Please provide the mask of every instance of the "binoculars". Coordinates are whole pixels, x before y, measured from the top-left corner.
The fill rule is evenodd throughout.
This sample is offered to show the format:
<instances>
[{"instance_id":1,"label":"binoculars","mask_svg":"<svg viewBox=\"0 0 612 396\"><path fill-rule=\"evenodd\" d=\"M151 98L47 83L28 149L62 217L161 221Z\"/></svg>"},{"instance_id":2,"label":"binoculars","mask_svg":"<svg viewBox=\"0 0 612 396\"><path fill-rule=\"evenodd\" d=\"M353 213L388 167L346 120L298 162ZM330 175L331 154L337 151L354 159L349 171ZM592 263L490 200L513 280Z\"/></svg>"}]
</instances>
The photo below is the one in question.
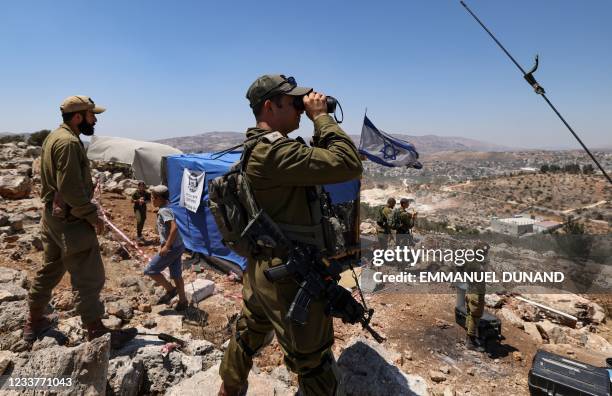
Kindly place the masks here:
<instances>
[{"instance_id":1,"label":"binoculars","mask_svg":"<svg viewBox=\"0 0 612 396\"><path fill-rule=\"evenodd\" d=\"M335 113L337 104L338 103L336 99L335 98L331 96L327 96L326 98L327 104L327 113ZM304 111L305 109L303 100L304 96L295 96L294 99L293 105L296 110L300 111Z\"/></svg>"},{"instance_id":2,"label":"binoculars","mask_svg":"<svg viewBox=\"0 0 612 396\"><path fill-rule=\"evenodd\" d=\"M336 119L336 122L341 123L343 118L343 113L340 105L340 110L342 114L342 117L339 121L336 115L336 109L339 104L336 98L330 96L326 96L327 108L327 113L334 114L334 118ZM293 105L296 110L300 111L304 111L305 109L303 100L304 96L296 96L293 101Z\"/></svg>"}]
</instances>

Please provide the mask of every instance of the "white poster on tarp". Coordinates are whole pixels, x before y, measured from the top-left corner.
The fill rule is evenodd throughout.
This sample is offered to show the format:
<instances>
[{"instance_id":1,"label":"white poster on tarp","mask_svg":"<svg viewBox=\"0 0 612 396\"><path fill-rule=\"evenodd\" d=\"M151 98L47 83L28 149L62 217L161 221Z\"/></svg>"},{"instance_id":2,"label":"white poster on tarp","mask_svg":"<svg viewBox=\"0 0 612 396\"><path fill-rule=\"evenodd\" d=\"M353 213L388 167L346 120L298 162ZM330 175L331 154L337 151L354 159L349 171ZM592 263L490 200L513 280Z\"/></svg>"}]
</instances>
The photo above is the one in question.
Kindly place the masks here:
<instances>
[{"instance_id":1,"label":"white poster on tarp","mask_svg":"<svg viewBox=\"0 0 612 396\"><path fill-rule=\"evenodd\" d=\"M181 187L180 206L184 207L188 210L196 213L200 204L204 185L205 176L205 172L193 172L188 169L184 169Z\"/></svg>"}]
</instances>

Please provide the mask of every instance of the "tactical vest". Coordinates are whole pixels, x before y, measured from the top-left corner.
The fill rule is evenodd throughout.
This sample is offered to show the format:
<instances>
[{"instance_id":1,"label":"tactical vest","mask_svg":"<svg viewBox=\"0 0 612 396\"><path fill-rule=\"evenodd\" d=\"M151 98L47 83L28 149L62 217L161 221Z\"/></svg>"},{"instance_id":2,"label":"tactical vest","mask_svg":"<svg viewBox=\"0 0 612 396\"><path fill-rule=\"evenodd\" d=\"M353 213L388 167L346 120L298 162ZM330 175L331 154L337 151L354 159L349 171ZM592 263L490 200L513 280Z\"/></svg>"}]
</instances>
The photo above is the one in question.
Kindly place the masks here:
<instances>
[{"instance_id":1,"label":"tactical vest","mask_svg":"<svg viewBox=\"0 0 612 396\"><path fill-rule=\"evenodd\" d=\"M252 140L245 142L241 159L224 175L209 181L209 207L221 234L223 243L238 254L245 257L257 257L264 248L272 248L276 254L284 256L295 242L315 246L325 257L340 258L348 256L358 259L359 253L359 199L342 207L332 205L328 195L321 186L314 186L307 189L307 195L311 217L311 225L299 225L274 222L258 205L245 173L249 158L255 146L264 140L271 144L283 137L279 132L271 132Z\"/></svg>"}]
</instances>

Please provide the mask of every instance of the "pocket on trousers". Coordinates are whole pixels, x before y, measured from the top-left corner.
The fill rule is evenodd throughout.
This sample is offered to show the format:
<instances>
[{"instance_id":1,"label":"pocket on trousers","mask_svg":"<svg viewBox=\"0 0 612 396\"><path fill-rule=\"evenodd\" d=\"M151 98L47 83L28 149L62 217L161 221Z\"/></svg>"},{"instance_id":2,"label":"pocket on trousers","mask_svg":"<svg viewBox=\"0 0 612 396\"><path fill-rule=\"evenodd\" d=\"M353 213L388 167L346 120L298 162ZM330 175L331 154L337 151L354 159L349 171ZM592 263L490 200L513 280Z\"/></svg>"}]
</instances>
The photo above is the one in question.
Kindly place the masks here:
<instances>
[{"instance_id":1,"label":"pocket on trousers","mask_svg":"<svg viewBox=\"0 0 612 396\"><path fill-rule=\"evenodd\" d=\"M76 221L66 222L63 231L61 240L62 242L62 249L65 256L69 256L75 254L94 248L98 248L98 242L95 230L87 221L81 220Z\"/></svg>"}]
</instances>

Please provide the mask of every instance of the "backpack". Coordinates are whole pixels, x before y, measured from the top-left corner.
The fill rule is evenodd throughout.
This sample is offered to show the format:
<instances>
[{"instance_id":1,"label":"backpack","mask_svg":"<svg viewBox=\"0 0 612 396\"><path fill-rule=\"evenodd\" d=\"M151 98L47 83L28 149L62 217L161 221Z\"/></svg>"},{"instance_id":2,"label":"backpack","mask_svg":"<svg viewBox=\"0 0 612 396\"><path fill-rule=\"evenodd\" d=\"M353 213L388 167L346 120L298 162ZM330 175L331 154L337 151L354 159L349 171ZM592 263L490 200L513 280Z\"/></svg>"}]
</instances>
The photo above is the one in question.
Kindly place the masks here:
<instances>
[{"instance_id":1,"label":"backpack","mask_svg":"<svg viewBox=\"0 0 612 396\"><path fill-rule=\"evenodd\" d=\"M376 221L377 225L385 229L388 225L388 220L384 213L384 208L387 206L383 205L378 208L377 212Z\"/></svg>"},{"instance_id":2,"label":"backpack","mask_svg":"<svg viewBox=\"0 0 612 396\"><path fill-rule=\"evenodd\" d=\"M402 225L401 220L401 211L399 208L395 208L392 213L389 225L391 229L396 230L401 229Z\"/></svg>"},{"instance_id":3,"label":"backpack","mask_svg":"<svg viewBox=\"0 0 612 396\"><path fill-rule=\"evenodd\" d=\"M240 160L232 166L227 173L209 181L208 188L208 205L222 238L222 243L239 255L247 258L257 256L263 247L270 247L287 248L288 243L284 237L282 232L274 222L259 207L255 199L250 185L244 173L251 153L254 148L266 135L244 142L244 149Z\"/></svg>"}]
</instances>

